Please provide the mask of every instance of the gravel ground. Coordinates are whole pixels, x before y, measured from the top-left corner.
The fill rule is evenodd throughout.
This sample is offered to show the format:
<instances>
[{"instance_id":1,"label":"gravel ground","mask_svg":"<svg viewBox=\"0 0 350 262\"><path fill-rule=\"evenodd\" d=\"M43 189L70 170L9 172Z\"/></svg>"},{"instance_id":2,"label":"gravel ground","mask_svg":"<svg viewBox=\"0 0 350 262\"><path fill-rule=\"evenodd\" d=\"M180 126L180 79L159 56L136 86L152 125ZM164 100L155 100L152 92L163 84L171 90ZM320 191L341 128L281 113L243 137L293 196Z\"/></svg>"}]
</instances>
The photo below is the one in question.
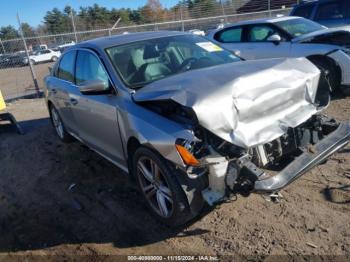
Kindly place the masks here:
<instances>
[{"instance_id":1,"label":"gravel ground","mask_svg":"<svg viewBox=\"0 0 350 262\"><path fill-rule=\"evenodd\" d=\"M23 67L5 68L0 70L0 89L5 99L11 99L15 97L31 94L36 91L33 82L31 72L29 66L21 66ZM51 62L47 63L38 64L34 65L34 69L38 82L39 88L43 88L43 81L45 76L49 74L49 67L55 64Z\"/></svg>"},{"instance_id":2,"label":"gravel ground","mask_svg":"<svg viewBox=\"0 0 350 262\"><path fill-rule=\"evenodd\" d=\"M43 100L20 100L10 105L9 109L20 122L26 132L24 136L17 135L9 126L0 125L0 259L34 258L38 255L59 255L65 260L80 254L91 260L95 260L100 255L112 254L167 255L218 255L229 260L234 256L252 256L258 260L282 258L274 255L281 255L285 258L294 259L296 255L304 255L306 259L316 255L323 255L320 261L335 258L344 261L350 258L350 163L349 146L332 157L327 163L317 167L281 192L283 199L278 203L269 202L261 196L253 194L248 197L238 196L230 202L219 205L213 210L209 210L201 217L182 228L170 229L157 222L149 215L137 190L126 174L78 142L67 145L59 141L49 123L47 111ZM340 120L349 120L350 106L350 99L335 99L327 110L327 114Z\"/></svg>"}]
</instances>

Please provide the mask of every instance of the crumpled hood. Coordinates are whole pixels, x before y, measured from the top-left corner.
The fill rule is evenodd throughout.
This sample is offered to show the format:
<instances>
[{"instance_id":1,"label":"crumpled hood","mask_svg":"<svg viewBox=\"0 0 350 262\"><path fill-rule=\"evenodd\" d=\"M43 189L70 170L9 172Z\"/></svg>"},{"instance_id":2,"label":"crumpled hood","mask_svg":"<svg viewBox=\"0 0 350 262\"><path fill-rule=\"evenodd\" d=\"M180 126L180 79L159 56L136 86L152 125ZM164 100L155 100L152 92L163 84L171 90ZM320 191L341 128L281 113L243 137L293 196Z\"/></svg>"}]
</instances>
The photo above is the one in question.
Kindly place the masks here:
<instances>
[{"instance_id":1,"label":"crumpled hood","mask_svg":"<svg viewBox=\"0 0 350 262\"><path fill-rule=\"evenodd\" d=\"M327 44L337 44L342 45L345 43L349 44L350 40L350 28L348 25L347 27L335 28L321 30L317 31L307 34L302 35L297 37L292 40L294 42L307 42L316 39L322 40L323 43ZM340 40L336 41L336 39L337 38Z\"/></svg>"},{"instance_id":2,"label":"crumpled hood","mask_svg":"<svg viewBox=\"0 0 350 262\"><path fill-rule=\"evenodd\" d=\"M304 58L294 59L272 59L266 60L237 62L203 69L190 71L151 83L138 91L134 95L134 100L140 102L162 100L172 100L184 106L192 108L196 114L200 125L212 132L223 139L241 147L247 148L272 141L285 133L288 127L295 127L304 122L317 112L317 108L314 103L320 75L320 71L310 62Z\"/></svg>"}]
</instances>

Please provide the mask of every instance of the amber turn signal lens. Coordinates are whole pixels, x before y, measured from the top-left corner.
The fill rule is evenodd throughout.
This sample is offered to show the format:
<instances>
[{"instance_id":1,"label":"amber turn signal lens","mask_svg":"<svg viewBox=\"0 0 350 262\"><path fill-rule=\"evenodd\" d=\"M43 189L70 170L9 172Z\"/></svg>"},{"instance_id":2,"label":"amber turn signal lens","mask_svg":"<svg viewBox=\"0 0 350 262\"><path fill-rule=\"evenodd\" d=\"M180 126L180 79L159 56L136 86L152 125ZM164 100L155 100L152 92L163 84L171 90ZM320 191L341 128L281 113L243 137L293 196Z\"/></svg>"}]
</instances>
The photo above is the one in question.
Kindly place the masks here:
<instances>
[{"instance_id":1,"label":"amber turn signal lens","mask_svg":"<svg viewBox=\"0 0 350 262\"><path fill-rule=\"evenodd\" d=\"M184 147L180 145L175 145L177 150L182 158L185 164L193 166L199 165L199 161Z\"/></svg>"}]
</instances>

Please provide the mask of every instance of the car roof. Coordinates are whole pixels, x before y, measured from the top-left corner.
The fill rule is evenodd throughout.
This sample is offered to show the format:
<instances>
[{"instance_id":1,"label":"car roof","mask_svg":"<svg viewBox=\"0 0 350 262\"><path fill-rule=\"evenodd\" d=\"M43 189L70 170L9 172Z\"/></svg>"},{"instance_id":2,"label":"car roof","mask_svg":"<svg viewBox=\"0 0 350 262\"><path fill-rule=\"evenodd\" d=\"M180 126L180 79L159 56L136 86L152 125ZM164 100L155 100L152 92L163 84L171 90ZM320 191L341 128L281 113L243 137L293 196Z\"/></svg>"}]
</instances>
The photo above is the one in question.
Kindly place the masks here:
<instances>
[{"instance_id":1,"label":"car roof","mask_svg":"<svg viewBox=\"0 0 350 262\"><path fill-rule=\"evenodd\" d=\"M82 42L73 47L84 48L104 49L106 48L124 44L145 40L153 39L171 36L188 35L192 35L184 32L168 31L153 31L149 32L130 33L118 35L107 37L103 37L90 40Z\"/></svg>"},{"instance_id":2,"label":"car roof","mask_svg":"<svg viewBox=\"0 0 350 262\"><path fill-rule=\"evenodd\" d=\"M295 19L299 19L302 17L292 16L280 16L282 17L266 18L250 20L246 20L241 22L233 23L228 24L223 27L225 28L234 26L247 25L257 24L266 23L275 23L277 22L291 20Z\"/></svg>"}]
</instances>

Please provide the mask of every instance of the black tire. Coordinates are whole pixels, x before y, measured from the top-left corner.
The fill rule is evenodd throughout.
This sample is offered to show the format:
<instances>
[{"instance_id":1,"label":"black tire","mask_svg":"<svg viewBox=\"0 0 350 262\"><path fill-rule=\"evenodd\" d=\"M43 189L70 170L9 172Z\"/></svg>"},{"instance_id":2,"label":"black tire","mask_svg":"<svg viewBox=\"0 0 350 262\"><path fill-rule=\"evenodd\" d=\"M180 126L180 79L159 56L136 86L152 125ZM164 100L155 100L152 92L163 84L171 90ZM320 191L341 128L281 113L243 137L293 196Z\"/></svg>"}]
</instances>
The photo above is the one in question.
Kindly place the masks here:
<instances>
[{"instance_id":1,"label":"black tire","mask_svg":"<svg viewBox=\"0 0 350 262\"><path fill-rule=\"evenodd\" d=\"M52 62L56 62L58 59L58 57L57 56L53 56L51 59Z\"/></svg>"},{"instance_id":2,"label":"black tire","mask_svg":"<svg viewBox=\"0 0 350 262\"><path fill-rule=\"evenodd\" d=\"M341 90L341 73L339 69L334 61L326 57L317 56L315 57L309 57L309 60L321 70L323 74L322 76L327 83L331 91L331 93L339 93Z\"/></svg>"},{"instance_id":3,"label":"black tire","mask_svg":"<svg viewBox=\"0 0 350 262\"><path fill-rule=\"evenodd\" d=\"M134 175L141 193L144 198L147 205L153 215L161 222L169 226L177 226L182 225L189 221L192 218L189 205L185 193L176 178L177 172L170 163L157 153L152 150L145 147L139 147L136 151L133 157L133 166L132 171ZM142 162L149 159L157 165L159 169L159 173L158 177L163 177L158 179L158 183L165 186L170 190L171 194L169 194L173 204L171 206L170 201L163 201L168 203L166 205L169 209L167 215L161 214L161 209L158 198L158 193L159 189L154 188L155 192L151 198L151 190L143 190L147 187L146 185L149 181L145 177L140 169L139 165L141 161L146 167L146 162ZM158 205L159 211L156 210L156 205ZM148 198L146 193L150 196ZM157 185L157 182L153 183Z\"/></svg>"},{"instance_id":4,"label":"black tire","mask_svg":"<svg viewBox=\"0 0 350 262\"><path fill-rule=\"evenodd\" d=\"M62 142L67 143L71 142L73 140L71 135L66 131L64 124L57 110L54 105L50 104L49 109L50 117L52 125L55 130L57 135L60 139ZM59 121L60 123L56 122Z\"/></svg>"}]
</instances>

